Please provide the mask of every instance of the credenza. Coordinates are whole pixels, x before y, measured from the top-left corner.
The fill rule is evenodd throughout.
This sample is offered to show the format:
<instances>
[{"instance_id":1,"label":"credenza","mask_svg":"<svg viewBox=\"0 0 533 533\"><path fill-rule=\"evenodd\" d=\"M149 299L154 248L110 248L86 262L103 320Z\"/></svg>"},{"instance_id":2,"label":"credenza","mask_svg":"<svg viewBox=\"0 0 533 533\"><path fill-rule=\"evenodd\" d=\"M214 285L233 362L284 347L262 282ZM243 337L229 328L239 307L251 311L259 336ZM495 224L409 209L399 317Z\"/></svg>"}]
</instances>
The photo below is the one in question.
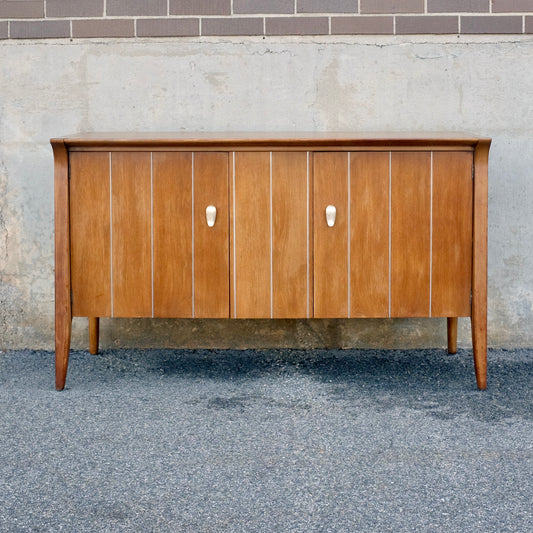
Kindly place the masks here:
<instances>
[{"instance_id":1,"label":"credenza","mask_svg":"<svg viewBox=\"0 0 533 533\"><path fill-rule=\"evenodd\" d=\"M474 363L478 389L486 389L487 359L487 219L489 139L461 133L404 134L318 133L89 133L52 139L55 167L55 259L56 389L64 389L69 356L72 317L89 317L89 352L98 353L99 317L253 318L326 318L447 317L448 352L457 351L457 317L471 317Z\"/></svg>"}]
</instances>

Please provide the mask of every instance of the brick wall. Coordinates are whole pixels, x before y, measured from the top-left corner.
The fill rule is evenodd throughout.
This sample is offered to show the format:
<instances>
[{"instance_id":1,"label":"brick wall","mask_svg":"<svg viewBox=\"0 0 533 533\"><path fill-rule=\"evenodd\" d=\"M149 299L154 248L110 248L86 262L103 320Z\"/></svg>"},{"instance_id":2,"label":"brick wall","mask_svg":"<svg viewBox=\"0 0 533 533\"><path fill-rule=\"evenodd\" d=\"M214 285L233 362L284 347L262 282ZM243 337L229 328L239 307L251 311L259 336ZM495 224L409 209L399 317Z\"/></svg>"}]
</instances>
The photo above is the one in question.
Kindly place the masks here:
<instances>
[{"instance_id":1,"label":"brick wall","mask_svg":"<svg viewBox=\"0 0 533 533\"><path fill-rule=\"evenodd\" d=\"M291 35L324 35L449 34L533 34L533 0L69 0L0 0L0 39L84 38L103 37L236 36Z\"/></svg>"}]
</instances>

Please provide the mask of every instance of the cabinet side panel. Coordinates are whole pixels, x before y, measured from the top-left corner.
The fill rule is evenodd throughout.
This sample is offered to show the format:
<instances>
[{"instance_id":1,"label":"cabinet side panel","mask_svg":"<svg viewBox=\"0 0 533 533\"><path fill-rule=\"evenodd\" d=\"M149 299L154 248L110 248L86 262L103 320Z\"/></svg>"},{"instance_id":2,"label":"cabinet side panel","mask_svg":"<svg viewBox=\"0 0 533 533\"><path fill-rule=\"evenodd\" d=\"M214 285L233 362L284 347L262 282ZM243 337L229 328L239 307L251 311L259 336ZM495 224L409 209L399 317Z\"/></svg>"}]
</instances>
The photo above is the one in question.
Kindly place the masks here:
<instances>
[{"instance_id":1,"label":"cabinet side panel","mask_svg":"<svg viewBox=\"0 0 533 533\"><path fill-rule=\"evenodd\" d=\"M387 317L389 312L389 152L377 152L367 153L361 152L351 154L351 194L351 242L350 247L351 317Z\"/></svg>"},{"instance_id":2,"label":"cabinet side panel","mask_svg":"<svg viewBox=\"0 0 533 533\"><path fill-rule=\"evenodd\" d=\"M393 153L391 157L391 311L392 317L424 317L430 314L431 207L431 153L403 152L405 153Z\"/></svg>"},{"instance_id":3,"label":"cabinet side panel","mask_svg":"<svg viewBox=\"0 0 533 533\"><path fill-rule=\"evenodd\" d=\"M202 318L229 318L229 240L228 189L228 153L194 153L194 207L195 211L194 276L195 317ZM215 224L211 227L207 226L206 211L207 206L214 206L216 210L216 217Z\"/></svg>"},{"instance_id":4,"label":"cabinet side panel","mask_svg":"<svg viewBox=\"0 0 533 533\"><path fill-rule=\"evenodd\" d=\"M114 317L148 317L152 315L151 266L151 154L146 152L112 152L112 233L113 303Z\"/></svg>"},{"instance_id":5,"label":"cabinet side panel","mask_svg":"<svg viewBox=\"0 0 533 533\"><path fill-rule=\"evenodd\" d=\"M308 235L307 220L308 216L307 193L307 152L273 152L272 157L272 206L273 300L273 318L307 318L308 310Z\"/></svg>"},{"instance_id":6,"label":"cabinet side panel","mask_svg":"<svg viewBox=\"0 0 533 533\"><path fill-rule=\"evenodd\" d=\"M231 315L240 318L271 318L271 267L270 218L270 154L266 152L236 152L235 156L234 195L234 235L235 259L234 272L235 308Z\"/></svg>"},{"instance_id":7,"label":"cabinet side panel","mask_svg":"<svg viewBox=\"0 0 533 533\"><path fill-rule=\"evenodd\" d=\"M110 198L109 153L91 152L71 152L70 157L70 192L71 256L72 308L74 316L106 317L111 315L111 274L110 251Z\"/></svg>"},{"instance_id":8,"label":"cabinet side panel","mask_svg":"<svg viewBox=\"0 0 533 533\"><path fill-rule=\"evenodd\" d=\"M154 317L192 318L192 255L193 251L192 240L192 154L185 152L153 152L153 281Z\"/></svg>"},{"instance_id":9,"label":"cabinet side panel","mask_svg":"<svg viewBox=\"0 0 533 533\"><path fill-rule=\"evenodd\" d=\"M348 316L348 181L348 153L324 153L314 153L314 210L314 318L343 318ZM325 213L327 205L333 205L336 209L336 218L334 226L328 227Z\"/></svg>"},{"instance_id":10,"label":"cabinet side panel","mask_svg":"<svg viewBox=\"0 0 533 533\"><path fill-rule=\"evenodd\" d=\"M432 290L432 316L470 316L471 269L472 261L472 213L473 191L472 171L473 157L471 153L461 152L438 152L433 154L433 231Z\"/></svg>"}]
</instances>

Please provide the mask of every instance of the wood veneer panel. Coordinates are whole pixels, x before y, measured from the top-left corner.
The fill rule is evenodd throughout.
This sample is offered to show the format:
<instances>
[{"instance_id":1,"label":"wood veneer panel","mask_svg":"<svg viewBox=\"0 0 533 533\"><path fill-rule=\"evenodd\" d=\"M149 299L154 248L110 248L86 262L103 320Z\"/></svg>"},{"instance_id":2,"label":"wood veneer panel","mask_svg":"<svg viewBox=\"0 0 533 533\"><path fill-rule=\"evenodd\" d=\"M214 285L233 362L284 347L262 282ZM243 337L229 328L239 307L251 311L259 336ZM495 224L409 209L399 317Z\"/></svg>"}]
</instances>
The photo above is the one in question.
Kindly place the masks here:
<instances>
[{"instance_id":1,"label":"wood veneer panel","mask_svg":"<svg viewBox=\"0 0 533 533\"><path fill-rule=\"evenodd\" d=\"M272 157L272 212L273 314L273 318L307 318L310 311L308 304L309 290L308 279L308 252L308 156L306 152L273 152Z\"/></svg>"},{"instance_id":2,"label":"wood veneer panel","mask_svg":"<svg viewBox=\"0 0 533 533\"><path fill-rule=\"evenodd\" d=\"M473 158L471 153L442 152L433 154L433 202L432 283L432 316L470 316L471 308L470 304L472 252L472 213L473 191L472 168Z\"/></svg>"},{"instance_id":3,"label":"wood veneer panel","mask_svg":"<svg viewBox=\"0 0 533 533\"><path fill-rule=\"evenodd\" d=\"M392 153L391 160L391 317L422 317L430 315L430 259L431 211L431 153L412 152L408 153Z\"/></svg>"},{"instance_id":4,"label":"wood veneer panel","mask_svg":"<svg viewBox=\"0 0 533 533\"><path fill-rule=\"evenodd\" d=\"M229 318L229 235L228 194L228 153L194 153L194 160L194 229L194 297L195 301L194 316L200 318ZM209 228L206 219L206 208L209 204L215 206L217 210L215 225Z\"/></svg>"},{"instance_id":5,"label":"wood veneer panel","mask_svg":"<svg viewBox=\"0 0 533 533\"><path fill-rule=\"evenodd\" d=\"M146 317L152 315L151 266L151 154L147 152L113 152L112 157L112 230L113 308L114 316L129 317Z\"/></svg>"},{"instance_id":6,"label":"wood veneer panel","mask_svg":"<svg viewBox=\"0 0 533 533\"><path fill-rule=\"evenodd\" d=\"M337 152L314 153L314 205L313 209L314 227L314 318L343 318L348 316L348 193L348 154ZM327 227L325 212L328 205L336 206L336 221L334 227Z\"/></svg>"},{"instance_id":7,"label":"wood veneer panel","mask_svg":"<svg viewBox=\"0 0 533 533\"><path fill-rule=\"evenodd\" d=\"M389 312L389 152L377 152L365 153L351 153L350 169L351 173L351 208L350 253L351 317L387 317Z\"/></svg>"},{"instance_id":8,"label":"wood veneer panel","mask_svg":"<svg viewBox=\"0 0 533 533\"><path fill-rule=\"evenodd\" d=\"M70 154L70 204L71 250L72 311L74 316L95 317L111 317L111 271L110 228L110 153L93 152L89 153L78 152Z\"/></svg>"},{"instance_id":9,"label":"wood veneer panel","mask_svg":"<svg viewBox=\"0 0 533 533\"><path fill-rule=\"evenodd\" d=\"M192 152L159 152L153 154L153 268L154 317L192 318L193 314L192 295L192 262L193 257L192 232Z\"/></svg>"},{"instance_id":10,"label":"wood veneer panel","mask_svg":"<svg viewBox=\"0 0 533 533\"><path fill-rule=\"evenodd\" d=\"M235 292L234 307L231 315L239 318L271 318L271 286L270 205L270 154L266 152L236 152L234 156L233 221L234 270L233 288Z\"/></svg>"}]
</instances>

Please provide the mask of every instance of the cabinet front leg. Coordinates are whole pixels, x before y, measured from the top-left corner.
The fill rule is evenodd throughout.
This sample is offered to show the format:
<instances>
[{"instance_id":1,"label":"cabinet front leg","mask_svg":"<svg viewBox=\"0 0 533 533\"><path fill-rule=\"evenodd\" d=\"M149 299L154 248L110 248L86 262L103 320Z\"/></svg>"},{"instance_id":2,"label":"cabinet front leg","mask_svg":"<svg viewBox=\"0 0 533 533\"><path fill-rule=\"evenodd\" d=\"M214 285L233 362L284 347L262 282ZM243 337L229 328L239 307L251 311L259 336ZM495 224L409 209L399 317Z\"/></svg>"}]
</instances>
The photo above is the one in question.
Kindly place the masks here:
<instances>
[{"instance_id":1,"label":"cabinet front leg","mask_svg":"<svg viewBox=\"0 0 533 533\"><path fill-rule=\"evenodd\" d=\"M89 352L94 355L98 354L99 348L99 317L89 317Z\"/></svg>"},{"instance_id":2,"label":"cabinet front leg","mask_svg":"<svg viewBox=\"0 0 533 533\"><path fill-rule=\"evenodd\" d=\"M471 320L474 362L478 389L483 390L487 389L487 323L486 314L480 313L480 315L474 313Z\"/></svg>"},{"instance_id":3,"label":"cabinet front leg","mask_svg":"<svg viewBox=\"0 0 533 533\"><path fill-rule=\"evenodd\" d=\"M71 325L72 321L69 313L63 313L61 314L56 314L56 325L55 354L55 384L56 390L60 391L64 389L65 385L68 365L71 336Z\"/></svg>"},{"instance_id":4,"label":"cabinet front leg","mask_svg":"<svg viewBox=\"0 0 533 533\"><path fill-rule=\"evenodd\" d=\"M447 317L447 329L448 351L449 354L455 354L457 351L457 340L458 318L456 317Z\"/></svg>"}]
</instances>

